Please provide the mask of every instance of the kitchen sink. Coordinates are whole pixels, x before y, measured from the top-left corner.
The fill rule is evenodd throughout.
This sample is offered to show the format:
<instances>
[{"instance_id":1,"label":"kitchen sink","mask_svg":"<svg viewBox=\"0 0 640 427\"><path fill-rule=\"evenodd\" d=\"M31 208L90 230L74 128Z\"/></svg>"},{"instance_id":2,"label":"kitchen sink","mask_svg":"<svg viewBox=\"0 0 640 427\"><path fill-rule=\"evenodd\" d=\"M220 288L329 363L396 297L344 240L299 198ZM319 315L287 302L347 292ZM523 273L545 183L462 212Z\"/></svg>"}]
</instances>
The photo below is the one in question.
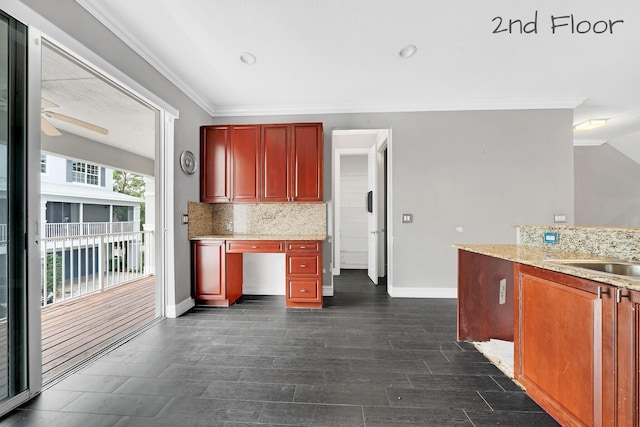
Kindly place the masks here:
<instances>
[{"instance_id":1,"label":"kitchen sink","mask_svg":"<svg viewBox=\"0 0 640 427\"><path fill-rule=\"evenodd\" d=\"M640 277L640 264L636 263L603 261L599 260L548 260L547 262L565 265L566 266L587 269L617 275L633 277Z\"/></svg>"}]
</instances>

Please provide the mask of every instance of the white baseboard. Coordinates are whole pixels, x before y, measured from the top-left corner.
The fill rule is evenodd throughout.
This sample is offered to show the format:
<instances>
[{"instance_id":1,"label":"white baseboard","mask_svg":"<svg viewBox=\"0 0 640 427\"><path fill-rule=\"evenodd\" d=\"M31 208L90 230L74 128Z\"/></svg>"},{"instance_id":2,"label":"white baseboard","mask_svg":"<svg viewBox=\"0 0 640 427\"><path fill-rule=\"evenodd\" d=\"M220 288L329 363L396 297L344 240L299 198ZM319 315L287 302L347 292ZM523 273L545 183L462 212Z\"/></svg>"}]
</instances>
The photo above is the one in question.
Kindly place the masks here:
<instances>
[{"instance_id":1,"label":"white baseboard","mask_svg":"<svg viewBox=\"0 0 640 427\"><path fill-rule=\"evenodd\" d=\"M243 283L242 288L242 295L285 295L285 288L282 284L268 285L263 284L265 283L252 284Z\"/></svg>"},{"instance_id":2,"label":"white baseboard","mask_svg":"<svg viewBox=\"0 0 640 427\"><path fill-rule=\"evenodd\" d=\"M333 296L334 294L334 292L333 287L324 287L323 285L323 292L322 290L323 296L324 297Z\"/></svg>"},{"instance_id":3,"label":"white baseboard","mask_svg":"<svg viewBox=\"0 0 640 427\"><path fill-rule=\"evenodd\" d=\"M195 300L189 297L176 305L166 305L166 317L171 318L176 318L183 314L195 306Z\"/></svg>"},{"instance_id":4,"label":"white baseboard","mask_svg":"<svg viewBox=\"0 0 640 427\"><path fill-rule=\"evenodd\" d=\"M457 288L422 288L412 287L394 287L388 289L388 292L391 297L402 298L457 298Z\"/></svg>"}]
</instances>

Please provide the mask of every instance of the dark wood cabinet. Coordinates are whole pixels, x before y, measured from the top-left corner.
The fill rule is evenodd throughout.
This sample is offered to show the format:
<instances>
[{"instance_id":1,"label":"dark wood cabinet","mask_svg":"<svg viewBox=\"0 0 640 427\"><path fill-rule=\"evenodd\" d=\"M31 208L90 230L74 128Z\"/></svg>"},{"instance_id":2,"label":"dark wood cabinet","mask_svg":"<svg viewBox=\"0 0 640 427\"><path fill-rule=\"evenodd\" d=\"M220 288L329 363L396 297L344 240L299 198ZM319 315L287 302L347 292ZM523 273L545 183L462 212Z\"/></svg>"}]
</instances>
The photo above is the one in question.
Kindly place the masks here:
<instances>
[{"instance_id":1,"label":"dark wood cabinet","mask_svg":"<svg viewBox=\"0 0 640 427\"><path fill-rule=\"evenodd\" d=\"M228 306L234 303L242 294L243 270L243 253L285 253L286 267L286 307L322 308L322 242L296 240L292 241L272 240L200 240L192 242L192 252L194 295L197 305L214 306Z\"/></svg>"},{"instance_id":2,"label":"dark wood cabinet","mask_svg":"<svg viewBox=\"0 0 640 427\"><path fill-rule=\"evenodd\" d=\"M261 152L261 164L262 168L261 177L261 194L263 202L286 202L291 201L291 169L289 157L291 128L289 124L262 125Z\"/></svg>"},{"instance_id":3,"label":"dark wood cabinet","mask_svg":"<svg viewBox=\"0 0 640 427\"><path fill-rule=\"evenodd\" d=\"M604 331L603 337L604 351L602 359L604 376L602 384L603 390L602 415L604 426L636 426L640 424L640 292L626 289L608 286L604 286L601 291L604 307L603 323Z\"/></svg>"},{"instance_id":4,"label":"dark wood cabinet","mask_svg":"<svg viewBox=\"0 0 640 427\"><path fill-rule=\"evenodd\" d=\"M317 123L310 123L308 124L293 124L291 128L291 176L291 190L292 200L301 202L310 201L323 201L323 136L322 125Z\"/></svg>"},{"instance_id":5,"label":"dark wood cabinet","mask_svg":"<svg viewBox=\"0 0 640 427\"><path fill-rule=\"evenodd\" d=\"M498 284L505 276L507 280L506 306L512 299L515 377L526 389L528 394L558 421L563 425L580 426L640 426L640 292L635 290L466 251L459 250L459 268L458 335L460 340L485 341L491 338L508 339L508 314L500 312L505 308L496 302L501 298ZM513 284L513 298L509 293L509 283ZM512 267L514 276L510 282L508 276Z\"/></svg>"},{"instance_id":6,"label":"dark wood cabinet","mask_svg":"<svg viewBox=\"0 0 640 427\"><path fill-rule=\"evenodd\" d=\"M512 342L514 338L514 262L471 252L460 250L458 263L458 339L472 341L487 341L491 339L498 339Z\"/></svg>"},{"instance_id":7,"label":"dark wood cabinet","mask_svg":"<svg viewBox=\"0 0 640 427\"><path fill-rule=\"evenodd\" d=\"M286 303L287 307L295 307L318 308L322 308L322 246L321 242L315 241L297 241L295 242L287 242L286 253Z\"/></svg>"},{"instance_id":8,"label":"dark wood cabinet","mask_svg":"<svg viewBox=\"0 0 640 427\"><path fill-rule=\"evenodd\" d=\"M242 292L242 254L226 254L224 241L193 241L192 245L193 277L196 304L214 306L229 306L241 296Z\"/></svg>"},{"instance_id":9,"label":"dark wood cabinet","mask_svg":"<svg viewBox=\"0 0 640 427\"><path fill-rule=\"evenodd\" d=\"M201 145L200 150L201 162L201 166L200 170L201 178L200 188L201 192L200 198L202 202L217 203L231 201L230 186L230 168L231 154L230 156L231 127L227 126L207 126L201 128Z\"/></svg>"},{"instance_id":10,"label":"dark wood cabinet","mask_svg":"<svg viewBox=\"0 0 640 427\"><path fill-rule=\"evenodd\" d=\"M228 202L311 202L323 200L323 132L321 123L302 123L298 124L243 125L203 126L201 133L201 201L213 203Z\"/></svg>"},{"instance_id":11,"label":"dark wood cabinet","mask_svg":"<svg viewBox=\"0 0 640 427\"><path fill-rule=\"evenodd\" d=\"M257 203L260 199L259 195L260 143L260 127L255 125L247 126L233 126L231 129L231 150L230 167L231 175L230 186L231 184L230 199L233 202L242 202Z\"/></svg>"},{"instance_id":12,"label":"dark wood cabinet","mask_svg":"<svg viewBox=\"0 0 640 427\"><path fill-rule=\"evenodd\" d=\"M201 128L201 201L210 203L239 202L246 202L255 203L259 201L260 134L260 126L206 126Z\"/></svg>"},{"instance_id":13,"label":"dark wood cabinet","mask_svg":"<svg viewBox=\"0 0 640 427\"><path fill-rule=\"evenodd\" d=\"M599 297L598 283L583 279L529 266L520 265L515 302L518 313L515 331L515 377L527 389L527 393L562 424L580 426L601 425L602 392L601 387L603 376L601 359L603 352L602 306L603 302Z\"/></svg>"}]
</instances>

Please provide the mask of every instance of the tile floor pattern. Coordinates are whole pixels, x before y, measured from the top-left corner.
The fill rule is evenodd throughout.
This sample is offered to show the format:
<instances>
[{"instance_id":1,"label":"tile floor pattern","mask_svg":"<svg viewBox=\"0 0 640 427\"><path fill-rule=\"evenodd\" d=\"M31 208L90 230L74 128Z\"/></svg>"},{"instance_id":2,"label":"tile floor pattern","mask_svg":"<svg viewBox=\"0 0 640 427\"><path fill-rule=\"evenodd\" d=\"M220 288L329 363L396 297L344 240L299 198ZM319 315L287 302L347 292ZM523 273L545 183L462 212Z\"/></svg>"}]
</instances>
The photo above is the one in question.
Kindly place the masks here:
<instances>
[{"instance_id":1,"label":"tile floor pattern","mask_svg":"<svg viewBox=\"0 0 640 427\"><path fill-rule=\"evenodd\" d=\"M384 286L373 287L363 271L344 271L335 281L335 297L326 299L323 310L285 309L283 297L246 297L230 308L196 309L177 319L166 319L92 364L46 390L39 398L0 420L0 426L98 426L222 426L229 427L272 426L494 426L554 426L558 424L469 344L456 342L456 300L390 299Z\"/></svg>"}]
</instances>

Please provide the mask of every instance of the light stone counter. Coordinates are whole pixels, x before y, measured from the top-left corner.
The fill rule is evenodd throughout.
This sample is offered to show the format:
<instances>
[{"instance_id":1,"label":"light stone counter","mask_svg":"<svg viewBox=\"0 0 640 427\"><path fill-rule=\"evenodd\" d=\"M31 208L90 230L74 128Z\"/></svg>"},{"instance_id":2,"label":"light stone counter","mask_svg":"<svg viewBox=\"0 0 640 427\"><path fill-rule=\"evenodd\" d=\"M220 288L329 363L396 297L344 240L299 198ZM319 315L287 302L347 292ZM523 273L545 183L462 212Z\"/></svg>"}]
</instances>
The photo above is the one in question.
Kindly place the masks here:
<instances>
[{"instance_id":1,"label":"light stone counter","mask_svg":"<svg viewBox=\"0 0 640 427\"><path fill-rule=\"evenodd\" d=\"M605 258L601 256L579 252L565 251L549 247L505 244L498 245L456 244L455 248L536 267L596 281L620 287L636 290L640 290L640 278L634 278L616 275L585 269L557 264L548 261L552 260L604 260L618 262L627 262L627 260Z\"/></svg>"},{"instance_id":2,"label":"light stone counter","mask_svg":"<svg viewBox=\"0 0 640 427\"><path fill-rule=\"evenodd\" d=\"M304 241L302 240L311 241L322 241L326 239L326 235L320 234L245 234L237 233L235 234L217 234L193 236L189 240L285 240L292 241L290 240Z\"/></svg>"}]
</instances>

